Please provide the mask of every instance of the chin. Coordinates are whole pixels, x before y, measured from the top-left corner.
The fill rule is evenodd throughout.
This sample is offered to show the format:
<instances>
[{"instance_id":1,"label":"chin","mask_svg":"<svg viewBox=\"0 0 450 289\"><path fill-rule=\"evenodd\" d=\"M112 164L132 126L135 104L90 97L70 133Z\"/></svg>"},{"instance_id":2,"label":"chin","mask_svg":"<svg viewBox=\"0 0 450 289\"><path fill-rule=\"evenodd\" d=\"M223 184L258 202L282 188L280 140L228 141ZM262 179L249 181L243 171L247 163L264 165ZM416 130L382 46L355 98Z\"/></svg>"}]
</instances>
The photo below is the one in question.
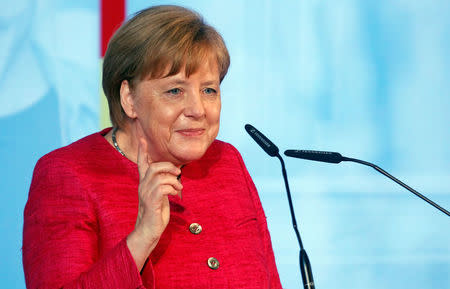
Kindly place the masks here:
<instances>
[{"instance_id":1,"label":"chin","mask_svg":"<svg viewBox=\"0 0 450 289\"><path fill-rule=\"evenodd\" d=\"M180 150L173 154L178 160L184 164L197 160L203 157L203 156L207 150L210 145L210 144L206 145L197 146L189 145L191 146L186 146Z\"/></svg>"}]
</instances>

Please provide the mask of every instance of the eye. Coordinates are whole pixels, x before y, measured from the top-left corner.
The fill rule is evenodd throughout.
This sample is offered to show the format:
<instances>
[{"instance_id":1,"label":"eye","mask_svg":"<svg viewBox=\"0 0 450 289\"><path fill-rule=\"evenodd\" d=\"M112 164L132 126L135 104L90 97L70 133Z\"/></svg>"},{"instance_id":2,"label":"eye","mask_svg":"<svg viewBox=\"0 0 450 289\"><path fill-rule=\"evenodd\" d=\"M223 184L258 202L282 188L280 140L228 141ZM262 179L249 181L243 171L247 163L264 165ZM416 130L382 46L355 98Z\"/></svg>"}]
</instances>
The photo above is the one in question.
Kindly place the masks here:
<instances>
[{"instance_id":1,"label":"eye","mask_svg":"<svg viewBox=\"0 0 450 289\"><path fill-rule=\"evenodd\" d=\"M174 88L169 90L168 89L167 93L173 95L178 95L182 93L180 92L182 92L180 88Z\"/></svg>"},{"instance_id":2,"label":"eye","mask_svg":"<svg viewBox=\"0 0 450 289\"><path fill-rule=\"evenodd\" d=\"M210 95L217 94L217 91L215 89L211 88L205 88L203 91L204 93Z\"/></svg>"}]
</instances>

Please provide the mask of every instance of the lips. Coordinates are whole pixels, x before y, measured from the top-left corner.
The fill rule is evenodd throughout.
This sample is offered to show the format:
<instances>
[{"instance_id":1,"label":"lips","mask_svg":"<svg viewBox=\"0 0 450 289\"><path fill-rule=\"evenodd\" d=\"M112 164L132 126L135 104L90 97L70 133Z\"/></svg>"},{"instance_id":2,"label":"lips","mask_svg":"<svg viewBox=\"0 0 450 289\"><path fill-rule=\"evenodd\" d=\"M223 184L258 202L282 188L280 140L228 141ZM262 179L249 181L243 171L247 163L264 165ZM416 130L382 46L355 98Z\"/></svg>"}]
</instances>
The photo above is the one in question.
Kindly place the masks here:
<instances>
[{"instance_id":1,"label":"lips","mask_svg":"<svg viewBox=\"0 0 450 289\"><path fill-rule=\"evenodd\" d=\"M199 136L204 134L205 130L204 128L187 128L189 129L184 129L176 130L176 132L181 134L185 136Z\"/></svg>"}]
</instances>

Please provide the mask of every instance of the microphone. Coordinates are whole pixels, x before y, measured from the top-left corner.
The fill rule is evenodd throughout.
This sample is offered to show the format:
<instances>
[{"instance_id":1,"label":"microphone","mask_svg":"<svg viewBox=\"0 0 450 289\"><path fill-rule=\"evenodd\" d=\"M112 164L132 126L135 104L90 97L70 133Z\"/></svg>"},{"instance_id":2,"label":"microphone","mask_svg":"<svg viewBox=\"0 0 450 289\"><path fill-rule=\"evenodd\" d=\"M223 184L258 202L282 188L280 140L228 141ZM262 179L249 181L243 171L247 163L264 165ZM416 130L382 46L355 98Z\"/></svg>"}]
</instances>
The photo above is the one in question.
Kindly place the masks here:
<instances>
[{"instance_id":1,"label":"microphone","mask_svg":"<svg viewBox=\"0 0 450 289\"><path fill-rule=\"evenodd\" d=\"M279 157L279 151L278 147L271 142L271 141L255 128L251 125L246 123L245 128L245 129L248 133L255 141L269 156L274 157L278 155Z\"/></svg>"},{"instance_id":2,"label":"microphone","mask_svg":"<svg viewBox=\"0 0 450 289\"><path fill-rule=\"evenodd\" d=\"M334 163L339 163L342 161L348 161L362 164L371 167L400 185L431 205L445 214L450 216L450 212L445 209L407 185L396 178L376 165L369 162L353 158L349 158L341 155L340 153L334 152L321 151L307 150L286 150L284 155L291 157L310 160L323 162Z\"/></svg>"},{"instance_id":3,"label":"microphone","mask_svg":"<svg viewBox=\"0 0 450 289\"><path fill-rule=\"evenodd\" d=\"M298 158L311 160L323 162L334 163L340 163L342 160L342 156L340 153L334 152L321 151L305 150L286 150L285 153L286 156Z\"/></svg>"},{"instance_id":4,"label":"microphone","mask_svg":"<svg viewBox=\"0 0 450 289\"><path fill-rule=\"evenodd\" d=\"M288 200L291 215L292 223L299 245L300 249L299 260L300 268L304 289L315 289L313 277L310 262L308 256L303 246L297 224L290 191L288 181L285 165L284 161L279 153L278 147L274 144L265 136L259 131L250 124L246 124L245 129L249 134L255 141L268 155L272 157L276 157L280 160L282 168L282 172L285 184Z\"/></svg>"}]
</instances>

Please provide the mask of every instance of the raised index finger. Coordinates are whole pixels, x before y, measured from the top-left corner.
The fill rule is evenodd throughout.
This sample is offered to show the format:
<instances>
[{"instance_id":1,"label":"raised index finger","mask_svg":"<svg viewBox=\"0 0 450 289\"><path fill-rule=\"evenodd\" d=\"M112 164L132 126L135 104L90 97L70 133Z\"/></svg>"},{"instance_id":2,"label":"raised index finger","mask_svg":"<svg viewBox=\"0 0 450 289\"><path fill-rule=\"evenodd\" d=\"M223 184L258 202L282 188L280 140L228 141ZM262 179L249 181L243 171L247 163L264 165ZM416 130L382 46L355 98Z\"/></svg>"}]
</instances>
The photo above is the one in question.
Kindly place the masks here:
<instances>
[{"instance_id":1,"label":"raised index finger","mask_svg":"<svg viewBox=\"0 0 450 289\"><path fill-rule=\"evenodd\" d=\"M147 152L148 145L144 137L139 137L138 145L137 162L139 177L140 181L144 178L149 167L149 161L148 150Z\"/></svg>"}]
</instances>

